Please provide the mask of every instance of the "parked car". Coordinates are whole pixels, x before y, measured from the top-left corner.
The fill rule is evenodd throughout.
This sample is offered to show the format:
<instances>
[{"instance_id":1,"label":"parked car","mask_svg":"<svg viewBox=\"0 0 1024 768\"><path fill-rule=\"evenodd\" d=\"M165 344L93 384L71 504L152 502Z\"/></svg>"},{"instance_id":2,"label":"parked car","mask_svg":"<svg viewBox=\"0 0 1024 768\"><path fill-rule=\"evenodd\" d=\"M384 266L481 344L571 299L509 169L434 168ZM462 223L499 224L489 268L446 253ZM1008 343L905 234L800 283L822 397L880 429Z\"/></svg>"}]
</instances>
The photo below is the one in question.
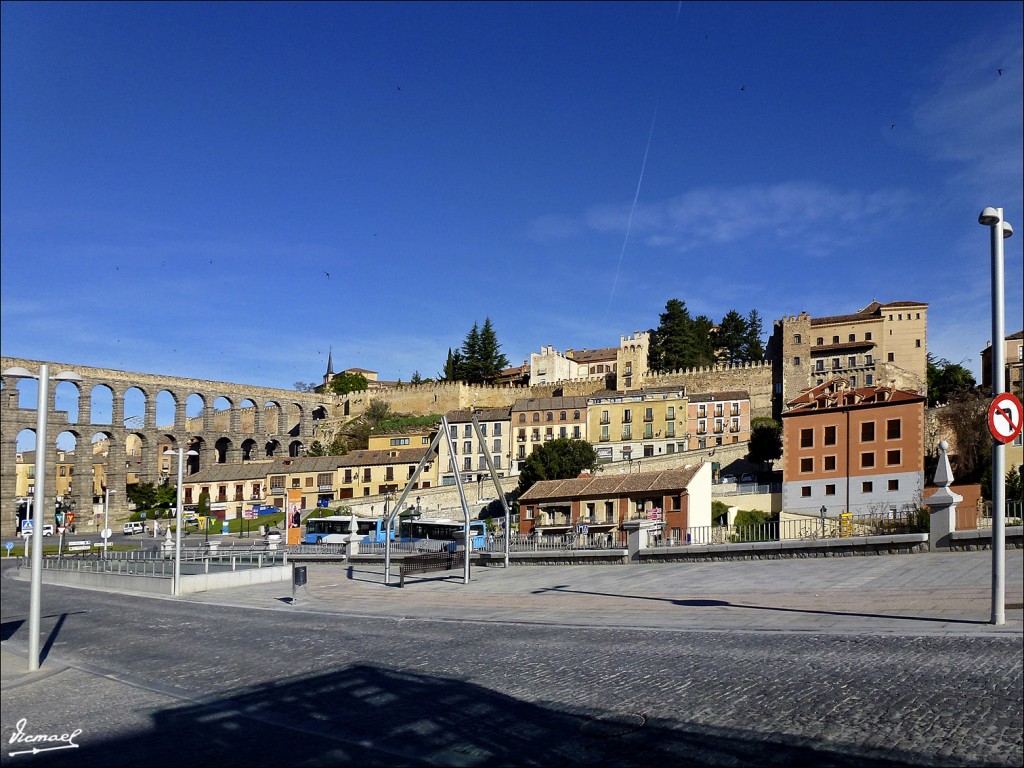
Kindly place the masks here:
<instances>
[{"instance_id":1,"label":"parked car","mask_svg":"<svg viewBox=\"0 0 1024 768\"><path fill-rule=\"evenodd\" d=\"M42 534L44 537L53 536L55 531L54 530L54 526L51 524L43 524Z\"/></svg>"},{"instance_id":2,"label":"parked car","mask_svg":"<svg viewBox=\"0 0 1024 768\"><path fill-rule=\"evenodd\" d=\"M732 475L724 475L720 477L719 482L721 484L736 484L736 477Z\"/></svg>"},{"instance_id":3,"label":"parked car","mask_svg":"<svg viewBox=\"0 0 1024 768\"><path fill-rule=\"evenodd\" d=\"M133 522L124 523L122 531L124 535L141 534L145 534L145 527L143 523L138 521Z\"/></svg>"},{"instance_id":4,"label":"parked car","mask_svg":"<svg viewBox=\"0 0 1024 768\"><path fill-rule=\"evenodd\" d=\"M740 476L740 483L751 483L756 482L756 478L754 474L747 473Z\"/></svg>"}]
</instances>

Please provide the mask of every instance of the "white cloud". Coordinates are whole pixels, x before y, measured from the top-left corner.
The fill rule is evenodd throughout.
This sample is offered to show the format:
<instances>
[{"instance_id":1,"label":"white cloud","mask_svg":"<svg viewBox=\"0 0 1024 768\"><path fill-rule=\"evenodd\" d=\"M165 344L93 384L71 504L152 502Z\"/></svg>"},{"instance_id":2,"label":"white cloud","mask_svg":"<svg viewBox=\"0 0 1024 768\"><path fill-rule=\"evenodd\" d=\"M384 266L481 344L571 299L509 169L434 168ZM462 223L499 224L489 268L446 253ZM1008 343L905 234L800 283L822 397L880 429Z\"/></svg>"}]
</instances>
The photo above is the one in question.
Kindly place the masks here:
<instances>
[{"instance_id":1,"label":"white cloud","mask_svg":"<svg viewBox=\"0 0 1024 768\"><path fill-rule=\"evenodd\" d=\"M761 247L777 243L812 254L819 254L856 241L869 231L875 231L881 222L894 220L903 214L913 202L910 195L900 190L882 190L873 192L845 191L814 182L790 181L773 184L757 184L698 188L669 199L638 206L633 218L632 232L651 247L671 248L681 252L709 245L736 243L756 238ZM587 211L584 218L588 227L599 232L625 232L629 214L629 205L599 205Z\"/></svg>"}]
</instances>

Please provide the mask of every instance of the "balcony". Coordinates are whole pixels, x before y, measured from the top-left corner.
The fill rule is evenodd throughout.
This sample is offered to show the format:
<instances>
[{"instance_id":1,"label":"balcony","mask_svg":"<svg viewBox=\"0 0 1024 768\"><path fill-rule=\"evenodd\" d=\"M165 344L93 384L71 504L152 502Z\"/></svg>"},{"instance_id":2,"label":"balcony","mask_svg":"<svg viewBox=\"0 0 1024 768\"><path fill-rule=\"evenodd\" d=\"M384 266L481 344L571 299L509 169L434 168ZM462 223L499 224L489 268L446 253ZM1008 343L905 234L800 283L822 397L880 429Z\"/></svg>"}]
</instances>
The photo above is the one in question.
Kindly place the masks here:
<instances>
[{"instance_id":1,"label":"balcony","mask_svg":"<svg viewBox=\"0 0 1024 768\"><path fill-rule=\"evenodd\" d=\"M318 492L331 492L333 489L333 484L322 484L318 486Z\"/></svg>"}]
</instances>

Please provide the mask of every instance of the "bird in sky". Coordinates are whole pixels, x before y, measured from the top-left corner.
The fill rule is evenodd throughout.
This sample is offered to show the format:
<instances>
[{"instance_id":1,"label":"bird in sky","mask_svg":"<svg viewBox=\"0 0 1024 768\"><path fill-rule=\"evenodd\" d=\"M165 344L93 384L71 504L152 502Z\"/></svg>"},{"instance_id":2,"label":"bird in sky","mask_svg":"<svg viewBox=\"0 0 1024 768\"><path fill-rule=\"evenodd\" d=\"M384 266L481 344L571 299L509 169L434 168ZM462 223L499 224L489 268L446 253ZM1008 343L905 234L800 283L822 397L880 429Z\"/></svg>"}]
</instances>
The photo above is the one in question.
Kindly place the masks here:
<instances>
[{"instance_id":1,"label":"bird in sky","mask_svg":"<svg viewBox=\"0 0 1024 768\"><path fill-rule=\"evenodd\" d=\"M741 91L745 91L746 90L746 86L744 84L740 89Z\"/></svg>"},{"instance_id":2,"label":"bird in sky","mask_svg":"<svg viewBox=\"0 0 1024 768\"><path fill-rule=\"evenodd\" d=\"M1001 76L1002 76L1004 70L1002 69L997 69L998 75Z\"/></svg>"},{"instance_id":3,"label":"bird in sky","mask_svg":"<svg viewBox=\"0 0 1024 768\"><path fill-rule=\"evenodd\" d=\"M890 128L893 129L896 127L896 124L891 124Z\"/></svg>"},{"instance_id":4,"label":"bird in sky","mask_svg":"<svg viewBox=\"0 0 1024 768\"><path fill-rule=\"evenodd\" d=\"M324 271L324 273L327 279L330 279L330 273L326 271Z\"/></svg>"}]
</instances>

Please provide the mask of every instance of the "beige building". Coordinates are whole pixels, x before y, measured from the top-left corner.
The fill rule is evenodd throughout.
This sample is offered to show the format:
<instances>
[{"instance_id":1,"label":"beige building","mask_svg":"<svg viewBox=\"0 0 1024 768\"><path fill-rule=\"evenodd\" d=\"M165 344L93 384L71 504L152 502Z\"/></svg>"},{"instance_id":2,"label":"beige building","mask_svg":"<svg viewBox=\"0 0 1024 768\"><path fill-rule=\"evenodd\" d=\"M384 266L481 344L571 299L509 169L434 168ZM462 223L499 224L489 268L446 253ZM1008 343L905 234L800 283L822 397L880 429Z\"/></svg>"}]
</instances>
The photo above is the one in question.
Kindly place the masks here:
<instances>
[{"instance_id":1,"label":"beige building","mask_svg":"<svg viewBox=\"0 0 1024 768\"><path fill-rule=\"evenodd\" d=\"M527 457L546 443L558 438L588 440L587 413L587 397L569 397L525 398L516 400L511 409L510 418L511 427L514 434L514 442L511 447L512 455L513 475L523 470Z\"/></svg>"},{"instance_id":2,"label":"beige building","mask_svg":"<svg viewBox=\"0 0 1024 768\"><path fill-rule=\"evenodd\" d=\"M683 386L657 387L640 390L598 392L587 398L587 431L598 455L598 462L629 461L687 450L688 403Z\"/></svg>"},{"instance_id":3,"label":"beige building","mask_svg":"<svg viewBox=\"0 0 1024 768\"><path fill-rule=\"evenodd\" d=\"M885 386L925 393L927 381L927 303L902 301L883 304L875 301L853 314L813 318L805 312L776 321L768 345L768 359L773 363L773 413L780 416L784 405L799 396L804 389L821 385L832 377L842 376L851 388Z\"/></svg>"},{"instance_id":4,"label":"beige building","mask_svg":"<svg viewBox=\"0 0 1024 768\"><path fill-rule=\"evenodd\" d=\"M405 486L426 452L427 446L409 449L357 450L343 456L281 458L271 462L219 465L200 471L185 478L183 484L183 500L186 505L195 505L203 489L210 494L214 512L232 518L251 506L267 504L282 509L288 496L301 495L300 510L315 509L320 503L335 507L349 499L399 493ZM436 463L429 461L413 488L428 488L436 485Z\"/></svg>"},{"instance_id":5,"label":"beige building","mask_svg":"<svg viewBox=\"0 0 1024 768\"><path fill-rule=\"evenodd\" d=\"M510 407L503 408L461 409L450 411L446 414L451 441L455 451L454 458L443 435L438 443L437 476L441 485L456 485L456 480L452 469L453 459L464 483L487 483L493 488L484 453L489 454L497 475L503 478L516 473L511 457L512 448ZM475 417L483 435L483 443L478 436L472 422Z\"/></svg>"}]
</instances>

